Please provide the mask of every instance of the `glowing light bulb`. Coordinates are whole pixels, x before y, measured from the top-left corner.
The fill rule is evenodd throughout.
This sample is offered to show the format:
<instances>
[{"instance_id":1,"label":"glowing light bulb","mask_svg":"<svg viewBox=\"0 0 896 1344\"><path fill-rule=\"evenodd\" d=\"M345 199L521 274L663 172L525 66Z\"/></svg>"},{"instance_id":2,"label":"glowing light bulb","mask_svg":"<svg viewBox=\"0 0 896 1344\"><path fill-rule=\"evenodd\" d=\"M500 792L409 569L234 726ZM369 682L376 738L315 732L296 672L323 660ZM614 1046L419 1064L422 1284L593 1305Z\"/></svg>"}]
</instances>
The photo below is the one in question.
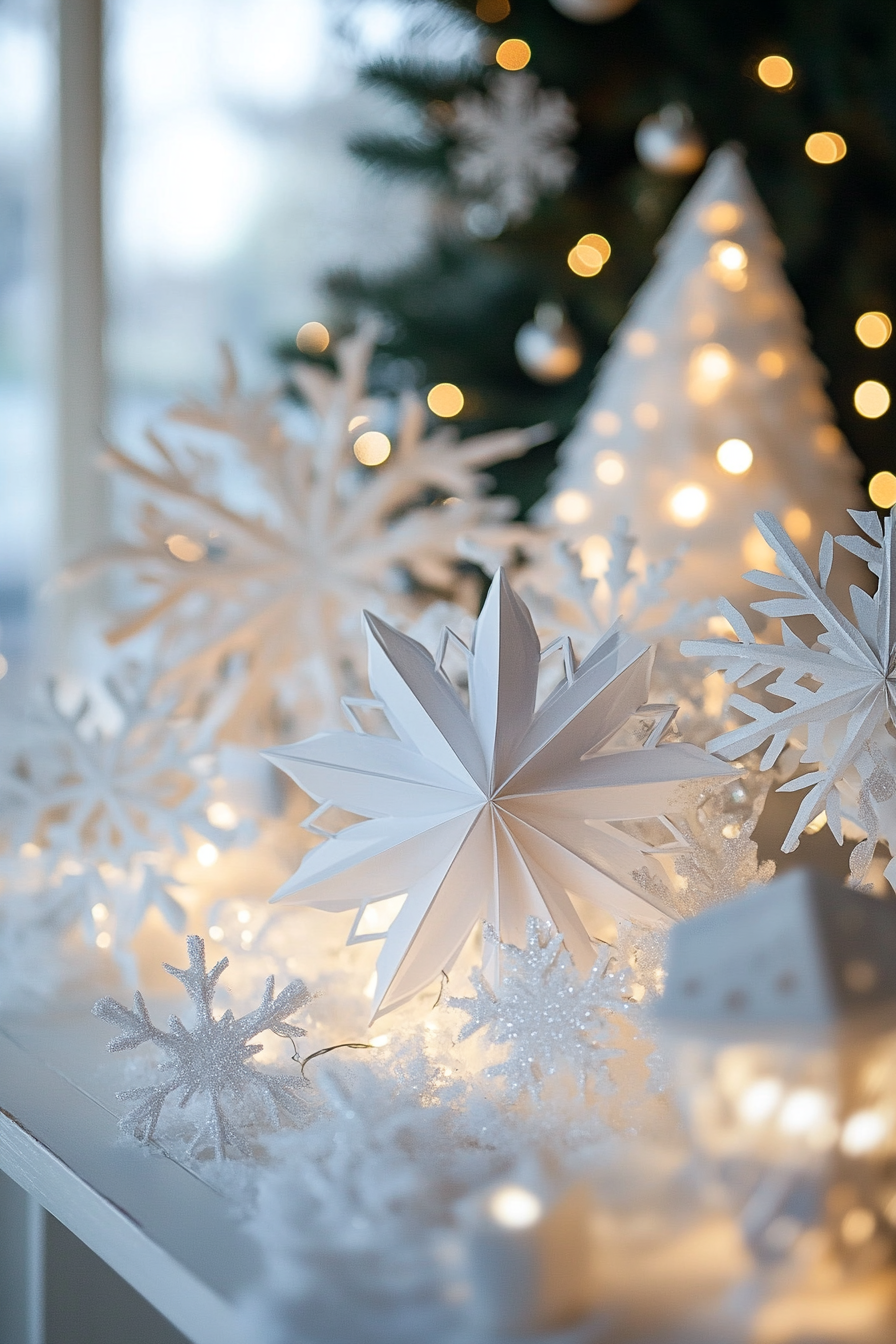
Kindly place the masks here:
<instances>
[{"instance_id":1,"label":"glowing light bulb","mask_svg":"<svg viewBox=\"0 0 896 1344\"><path fill-rule=\"evenodd\" d=\"M716 455L717 461L724 471L733 475L742 475L749 470L753 462L753 451L745 441L738 439L730 439L723 442L717 450Z\"/></svg>"},{"instance_id":2,"label":"glowing light bulb","mask_svg":"<svg viewBox=\"0 0 896 1344\"><path fill-rule=\"evenodd\" d=\"M625 465L621 458L611 453L605 453L599 455L595 463L595 476L603 484L612 486L621 482L625 475Z\"/></svg>"},{"instance_id":3,"label":"glowing light bulb","mask_svg":"<svg viewBox=\"0 0 896 1344\"><path fill-rule=\"evenodd\" d=\"M106 905L99 901L91 907L91 914L95 923L103 923L108 919L109 911Z\"/></svg>"},{"instance_id":4,"label":"glowing light bulb","mask_svg":"<svg viewBox=\"0 0 896 1344\"><path fill-rule=\"evenodd\" d=\"M442 418L451 418L459 414L463 408L465 399L460 388L451 383L444 382L433 386L427 396L427 404L433 413Z\"/></svg>"},{"instance_id":5,"label":"glowing light bulb","mask_svg":"<svg viewBox=\"0 0 896 1344\"><path fill-rule=\"evenodd\" d=\"M531 49L528 43L520 39L511 38L504 41L500 44L495 55L496 63L502 68L509 71L515 71L523 69L529 62L531 58Z\"/></svg>"},{"instance_id":6,"label":"glowing light bulb","mask_svg":"<svg viewBox=\"0 0 896 1344\"><path fill-rule=\"evenodd\" d=\"M881 417L889 408L891 399L889 391L885 385L875 380L866 380L857 387L854 394L854 402L856 409L863 417L873 419Z\"/></svg>"},{"instance_id":7,"label":"glowing light bulb","mask_svg":"<svg viewBox=\"0 0 896 1344\"><path fill-rule=\"evenodd\" d=\"M584 521L590 516L592 509L591 502L583 492L575 489L569 489L561 492L556 498L553 506L555 515L559 521L568 524L576 524Z\"/></svg>"},{"instance_id":8,"label":"glowing light bulb","mask_svg":"<svg viewBox=\"0 0 896 1344\"><path fill-rule=\"evenodd\" d=\"M812 521L810 515L803 509L796 507L787 510L782 517L783 525L794 541L807 541L812 532Z\"/></svg>"},{"instance_id":9,"label":"glowing light bulb","mask_svg":"<svg viewBox=\"0 0 896 1344\"><path fill-rule=\"evenodd\" d=\"M856 322L855 331L858 338L863 345L869 348L878 348L884 345L889 340L892 333L892 323L886 313L875 311L870 311L861 315Z\"/></svg>"},{"instance_id":10,"label":"glowing light bulb","mask_svg":"<svg viewBox=\"0 0 896 1344\"><path fill-rule=\"evenodd\" d=\"M488 1211L493 1220L501 1226L511 1229L524 1229L533 1225L541 1218L543 1209L542 1203L534 1193L521 1186L515 1185L506 1185L494 1192L488 1200Z\"/></svg>"},{"instance_id":11,"label":"glowing light bulb","mask_svg":"<svg viewBox=\"0 0 896 1344\"><path fill-rule=\"evenodd\" d=\"M203 543L198 542L183 534L173 534L166 538L165 544L171 555L182 562L193 563L203 559L207 553L207 549Z\"/></svg>"},{"instance_id":12,"label":"glowing light bulb","mask_svg":"<svg viewBox=\"0 0 896 1344\"><path fill-rule=\"evenodd\" d=\"M353 446L353 451L356 458L361 464L370 467L378 466L385 462L391 454L392 446L388 436L378 431L367 431L359 436Z\"/></svg>"},{"instance_id":13,"label":"glowing light bulb","mask_svg":"<svg viewBox=\"0 0 896 1344\"><path fill-rule=\"evenodd\" d=\"M206 811L206 815L210 824L221 830L233 830L238 826L239 820L238 814L230 804L222 800L211 802Z\"/></svg>"},{"instance_id":14,"label":"glowing light bulb","mask_svg":"<svg viewBox=\"0 0 896 1344\"><path fill-rule=\"evenodd\" d=\"M875 474L869 483L868 492L871 501L877 508L889 509L896 505L896 475L889 471L882 471Z\"/></svg>"},{"instance_id":15,"label":"glowing light bulb","mask_svg":"<svg viewBox=\"0 0 896 1344\"><path fill-rule=\"evenodd\" d=\"M828 165L840 161L845 155L847 151L846 143L842 136L834 132L817 132L810 135L805 143L805 152L812 161L819 164Z\"/></svg>"},{"instance_id":16,"label":"glowing light bulb","mask_svg":"<svg viewBox=\"0 0 896 1344\"><path fill-rule=\"evenodd\" d=\"M657 340L654 333L645 329L634 329L626 336L626 347L629 353L637 357L646 357L654 353L657 347Z\"/></svg>"},{"instance_id":17,"label":"glowing light bulb","mask_svg":"<svg viewBox=\"0 0 896 1344\"><path fill-rule=\"evenodd\" d=\"M215 845L209 842L205 842L199 846L196 853L196 857L199 864L204 867L209 867L214 865L217 861L219 857L219 851Z\"/></svg>"},{"instance_id":18,"label":"glowing light bulb","mask_svg":"<svg viewBox=\"0 0 896 1344\"><path fill-rule=\"evenodd\" d=\"M330 333L322 323L315 321L310 321L301 326L296 336L296 345L301 352L309 354L322 354L330 344Z\"/></svg>"},{"instance_id":19,"label":"glowing light bulb","mask_svg":"<svg viewBox=\"0 0 896 1344\"><path fill-rule=\"evenodd\" d=\"M785 57L778 55L769 55L760 60L757 67L757 74L762 83L768 87L777 90L787 89L792 83L794 75L792 64Z\"/></svg>"},{"instance_id":20,"label":"glowing light bulb","mask_svg":"<svg viewBox=\"0 0 896 1344\"><path fill-rule=\"evenodd\" d=\"M672 494L669 503L670 511L675 522L682 526L695 526L703 519L708 509L709 501L706 491L697 484L688 484L680 487Z\"/></svg>"}]
</instances>

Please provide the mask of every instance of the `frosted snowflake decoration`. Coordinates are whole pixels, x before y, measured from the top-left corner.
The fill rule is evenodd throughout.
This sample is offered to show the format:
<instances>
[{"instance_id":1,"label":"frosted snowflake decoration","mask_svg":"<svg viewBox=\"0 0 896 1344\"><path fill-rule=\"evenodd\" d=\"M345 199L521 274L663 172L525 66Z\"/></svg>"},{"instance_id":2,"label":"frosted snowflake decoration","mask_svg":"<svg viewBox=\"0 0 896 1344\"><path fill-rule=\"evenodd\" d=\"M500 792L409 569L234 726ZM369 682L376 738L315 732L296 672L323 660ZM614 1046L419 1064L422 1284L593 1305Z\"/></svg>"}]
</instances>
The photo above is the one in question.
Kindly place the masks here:
<instances>
[{"instance_id":1,"label":"frosted snowflake decoration","mask_svg":"<svg viewBox=\"0 0 896 1344\"><path fill-rule=\"evenodd\" d=\"M853 882L862 882L880 834L893 852L896 841L896 737L894 733L894 693L896 670L896 603L893 512L882 523L876 512L848 511L865 536L837 536L836 543L865 561L878 583L874 597L852 586L853 623L835 606L826 589L832 565L834 539L826 532L820 546L818 579L779 523L768 513L755 514L757 528L774 551L779 574L751 571L745 578L782 596L751 604L760 613L781 620L782 644L759 643L737 610L724 599L718 608L732 625L736 638L683 643L682 653L703 658L738 686L748 687L773 670L780 674L765 687L769 695L790 703L786 708L773 708L740 695L732 697L730 705L749 720L708 743L709 749L729 760L743 756L770 740L762 759L762 769L773 767L790 741L800 742L803 763L820 767L781 784L779 792L807 791L785 840L784 853L797 849L802 831L823 814L832 833L842 844L844 811L855 818L868 837L850 856ZM787 625L787 618L814 616L823 630L811 648ZM896 865L892 860L886 872L892 884L896 878Z\"/></svg>"},{"instance_id":2,"label":"frosted snowflake decoration","mask_svg":"<svg viewBox=\"0 0 896 1344\"><path fill-rule=\"evenodd\" d=\"M207 787L194 768L190 751L197 727L172 720L173 698L152 699L152 668L129 665L104 681L106 721L97 720L97 697L85 693L71 711L61 708L57 689L50 684L36 713L25 720L0 773L0 801L7 844L40 850L48 873L48 887L58 889L74 920L81 914L94 933L92 911L101 911L104 931L115 937L117 949L123 951L150 906L155 904L172 927L181 927L184 913L171 892L175 884L170 869L175 855L186 851L186 828L226 845L235 835L210 825L206 815Z\"/></svg>"},{"instance_id":3,"label":"frosted snowflake decoration","mask_svg":"<svg viewBox=\"0 0 896 1344\"><path fill-rule=\"evenodd\" d=\"M572 105L559 90L542 90L534 74L519 72L495 73L485 94L467 90L453 101L453 132L459 144L452 156L452 167L459 186L486 199L503 222L520 222L530 217L541 195L561 193L569 181L576 166L576 156L566 143L576 133L577 125Z\"/></svg>"},{"instance_id":4,"label":"frosted snowflake decoration","mask_svg":"<svg viewBox=\"0 0 896 1344\"><path fill-rule=\"evenodd\" d=\"M298 364L293 373L309 412L290 419L306 427L289 433L271 395L250 397L240 391L234 364L225 354L225 375L216 404L192 402L176 407L139 456L111 447L106 462L144 501L136 519L137 537L119 544L99 561L124 567L148 600L111 629L107 638L115 644L149 627L160 630L170 681L190 708L236 659L244 664L241 691L221 732L226 737L251 741L285 731L311 731L338 718L340 695L363 685L363 637L359 615L364 605L413 619L422 608L421 591L452 593L457 585L457 539L481 524L506 518L515 506L510 500L486 496L485 466L522 453L551 432L543 426L528 432L508 431L459 440L449 425L425 435L426 409L411 395L394 408L372 401L364 391L374 335L369 330L339 344L336 375L320 367ZM387 454L378 466L362 467L353 449L362 434L372 434L371 451ZM372 425L397 414L391 442Z\"/></svg>"},{"instance_id":5,"label":"frosted snowflake decoration","mask_svg":"<svg viewBox=\"0 0 896 1344\"><path fill-rule=\"evenodd\" d=\"M500 989L494 990L478 968L470 975L476 998L450 998L447 1007L465 1012L469 1019L457 1035L460 1042L481 1031L488 1044L509 1047L503 1060L484 1069L485 1077L503 1077L508 1099L514 1101L523 1093L538 1097L547 1078L569 1070L583 1097L590 1083L598 1080L607 1059L617 1052L608 1047L610 1029L605 1019L606 993L602 983L612 949L604 946L587 978L580 978L559 934L547 923L531 916L527 922L525 948L505 944L500 948L503 971ZM497 945L498 939L494 929L487 925L483 936L488 944Z\"/></svg>"},{"instance_id":6,"label":"frosted snowflake decoration","mask_svg":"<svg viewBox=\"0 0 896 1344\"><path fill-rule=\"evenodd\" d=\"M578 665L567 638L542 651L529 611L499 570L475 627L470 650L446 629L435 660L420 644L367 613L370 686L377 700L345 703L356 732L323 734L265 754L320 804L309 822L327 841L306 855L300 868L275 897L334 911L361 907L351 937L386 937L377 965L375 1016L405 1003L452 965L478 919L486 918L504 944L523 941L531 914L559 928L573 960L586 971L596 959L592 945L568 892L649 925L668 924L675 914L641 888L633 874L642 864L661 874L660 859L687 845L667 813L682 809L695 781L735 773L698 747L662 741L676 708L645 705L652 659L650 647L614 627ZM452 646L466 661L469 705L443 671L444 656ZM376 921L380 934L363 931L369 905L388 899L401 906L389 921ZM335 809L366 818L335 833L327 831L327 814ZM555 688L538 704L544 660L556 657ZM358 714L380 712L393 737L367 732ZM486 966L493 981L501 969L493 957Z\"/></svg>"},{"instance_id":7,"label":"frosted snowflake decoration","mask_svg":"<svg viewBox=\"0 0 896 1344\"><path fill-rule=\"evenodd\" d=\"M216 1160L225 1160L228 1145L247 1157L249 1152L227 1110L236 1108L244 1123L250 1123L246 1103L261 1111L270 1126L279 1129L281 1112L294 1117L302 1112L301 1090L308 1085L301 1074L262 1073L251 1061L264 1047L250 1042L264 1030L282 1037L297 1038L306 1034L302 1028L287 1021L290 1015L306 1006L313 997L301 980L293 981L274 998L274 976L268 977L260 1007L237 1019L229 1009L219 1018L213 1017L212 1004L218 980L229 963L225 956L207 973L204 940L193 934L187 938L189 968L182 970L165 963L164 970L182 982L195 1008L195 1024L188 1030L177 1016L170 1017L166 1033L152 1023L140 991L135 992L133 1011L108 996L94 1004L93 1014L123 1030L108 1044L110 1052L132 1049L151 1041L168 1057L160 1067L171 1074L164 1082L117 1093L120 1100L135 1100L141 1103L123 1117L120 1127L143 1144L152 1141L165 1102L179 1092L182 1109L195 1096L206 1097L206 1114L189 1148L190 1157L212 1147Z\"/></svg>"}]
</instances>

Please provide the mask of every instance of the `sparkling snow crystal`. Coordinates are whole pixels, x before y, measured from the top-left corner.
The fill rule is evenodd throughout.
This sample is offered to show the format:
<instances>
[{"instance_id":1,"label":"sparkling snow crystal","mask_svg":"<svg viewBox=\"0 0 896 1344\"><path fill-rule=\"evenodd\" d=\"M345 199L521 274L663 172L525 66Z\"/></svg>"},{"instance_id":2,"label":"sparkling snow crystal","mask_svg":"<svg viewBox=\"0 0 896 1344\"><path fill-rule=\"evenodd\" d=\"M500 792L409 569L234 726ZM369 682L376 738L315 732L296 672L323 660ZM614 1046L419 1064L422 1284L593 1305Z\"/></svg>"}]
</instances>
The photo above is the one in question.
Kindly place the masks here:
<instances>
[{"instance_id":1,"label":"sparkling snow crystal","mask_svg":"<svg viewBox=\"0 0 896 1344\"><path fill-rule=\"evenodd\" d=\"M486 1067L485 1077L504 1077L508 1100L515 1100L522 1093L539 1094L547 1077L568 1071L574 1075L580 1093L585 1095L590 1081L597 1081L612 1050L607 1049L608 1028L603 1015L607 995L602 983L611 949L606 947L585 980L578 975L558 933L547 923L532 917L527 922L526 947L502 946L503 977L499 989L494 991L477 968L471 976L476 998L451 998L447 1006L465 1012L469 1018L457 1037L460 1042L480 1031L489 1045L509 1046L503 1061ZM487 925L484 938L493 944L498 941L494 930Z\"/></svg>"},{"instance_id":2,"label":"sparkling snow crystal","mask_svg":"<svg viewBox=\"0 0 896 1344\"><path fill-rule=\"evenodd\" d=\"M149 1041L159 1046L167 1058L160 1067L171 1075L162 1083L120 1092L118 1098L140 1102L122 1119L122 1129L144 1143L151 1142L166 1099L180 1091L179 1106L184 1107L195 1096L206 1097L206 1112L189 1150L192 1157L211 1147L217 1160L224 1160L228 1145L247 1156L248 1150L238 1133L237 1123L250 1123L244 1103L248 1101L275 1128L279 1127L281 1111L293 1116L301 1110L300 1090L307 1085L300 1074L262 1073L251 1060L264 1046L250 1043L260 1033L267 1030L292 1039L306 1033L286 1018L309 1003L312 997L302 981L293 981L274 998L274 977L268 977L260 1007L238 1019L229 1008L220 1019L213 1016L212 1003L218 979L229 964L226 956L207 972L204 941L196 936L188 936L189 969L181 970L166 963L165 970L182 982L196 1009L196 1022L190 1030L175 1016L171 1016L167 1033L152 1024L140 991L135 993L133 1011L107 996L94 1004L93 1014L121 1028L123 1033L108 1044L111 1051L130 1049Z\"/></svg>"},{"instance_id":3,"label":"sparkling snow crystal","mask_svg":"<svg viewBox=\"0 0 896 1344\"><path fill-rule=\"evenodd\" d=\"M803 746L802 762L819 767L783 784L780 791L808 790L784 842L785 853L797 848L802 831L816 818L824 815L833 834L842 843L844 814L868 836L850 856L854 883L863 881L879 835L886 840L892 855L896 846L896 739L894 733L894 668L896 664L896 580L894 514L881 521L877 513L848 511L866 536L837 536L837 544L864 560L878 583L873 597L856 587L850 588L855 624L839 611L826 590L832 564L834 539L826 532L821 542L818 579L779 523L768 513L756 514L756 526L775 553L779 574L751 571L745 578L782 596L752 604L763 615L781 619L782 644L758 643L743 617L725 600L720 605L737 638L683 643L682 652L702 657L740 687L750 686L773 670L779 674L766 688L769 694L790 704L772 708L743 696L732 696L731 705L749 720L708 743L710 749L728 760L746 755L770 739L761 767L772 767L792 740ZM813 616L823 629L813 647L806 643L788 626L786 618ZM892 885L896 879L896 861L886 871Z\"/></svg>"},{"instance_id":4,"label":"sparkling snow crystal","mask_svg":"<svg viewBox=\"0 0 896 1344\"><path fill-rule=\"evenodd\" d=\"M521 222L531 215L541 194L561 192L574 172L576 157L566 144L577 130L573 107L559 90L542 90L535 75L519 72L495 73L485 94L470 91L460 94L453 102L454 115L453 130L459 145L453 156L453 167L459 186L486 198L504 222Z\"/></svg>"},{"instance_id":5,"label":"sparkling snow crystal","mask_svg":"<svg viewBox=\"0 0 896 1344\"><path fill-rule=\"evenodd\" d=\"M224 737L255 742L283 732L310 732L339 717L339 696L363 688L363 637L359 613L366 606L412 620L422 608L421 591L451 593L457 581L457 539L482 523L499 521L514 509L511 501L485 496L484 466L521 453L545 437L545 428L488 434L460 441L450 425L425 434L426 409L410 395L396 405L372 400L364 390L374 335L369 330L341 343L336 352L337 374L309 364L297 364L293 375L309 411L286 422L272 394L253 398L242 392L229 357L217 404L191 402L176 408L139 455L110 448L106 462L144 501L135 519L137 533L94 562L123 566L135 582L143 604L119 621L107 636L114 644L149 626L160 631L170 679L189 708L203 696L228 664L243 663L241 690L221 731ZM376 467L361 467L352 449L360 434L382 423L391 432L391 453Z\"/></svg>"}]
</instances>

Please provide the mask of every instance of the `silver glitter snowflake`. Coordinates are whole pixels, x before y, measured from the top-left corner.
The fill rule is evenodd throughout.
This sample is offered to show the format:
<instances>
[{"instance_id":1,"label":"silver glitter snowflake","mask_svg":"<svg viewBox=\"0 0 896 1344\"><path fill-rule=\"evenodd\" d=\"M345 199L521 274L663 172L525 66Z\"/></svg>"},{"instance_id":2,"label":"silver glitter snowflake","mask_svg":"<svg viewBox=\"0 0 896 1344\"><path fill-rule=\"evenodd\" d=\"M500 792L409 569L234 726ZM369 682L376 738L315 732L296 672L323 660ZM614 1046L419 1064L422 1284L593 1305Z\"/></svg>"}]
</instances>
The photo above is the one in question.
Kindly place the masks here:
<instances>
[{"instance_id":1,"label":"silver glitter snowflake","mask_svg":"<svg viewBox=\"0 0 896 1344\"><path fill-rule=\"evenodd\" d=\"M274 998L274 976L268 977L260 1007L237 1019L229 1009L216 1020L211 1005L219 978L230 962L224 957L207 973L204 940L194 934L187 938L189 968L182 970L165 963L165 971L182 982L195 1007L196 1021L190 1030L176 1016L170 1017L166 1033L152 1023L140 991L135 993L133 1011L108 996L94 1004L93 1014L121 1028L123 1033L109 1043L109 1051L129 1050L150 1041L161 1048L167 1058L160 1067L171 1075L163 1082L118 1093L120 1099L140 1102L121 1121L122 1130L144 1143L151 1142L166 1100L179 1092L182 1109L195 1095L206 1097L206 1113L189 1148L191 1157L210 1147L218 1161L225 1159L228 1145L247 1157L249 1151L237 1130L237 1122L227 1113L227 1103L248 1124L246 1102L274 1128L280 1127L280 1111L295 1117L301 1110L300 1090L307 1085L301 1074L262 1073L251 1061L264 1047L250 1042L264 1030L289 1039L307 1034L286 1019L309 1003L313 996L300 979L292 982Z\"/></svg>"},{"instance_id":2,"label":"silver glitter snowflake","mask_svg":"<svg viewBox=\"0 0 896 1344\"><path fill-rule=\"evenodd\" d=\"M458 95L453 104L453 132L459 144L452 157L452 167L459 185L489 203L504 222L521 222L531 215L541 195L561 193L575 170L576 157L566 143L578 129L572 106L559 90L542 90L535 75L519 72L505 72L494 75L484 95L471 90Z\"/></svg>"},{"instance_id":3,"label":"silver glitter snowflake","mask_svg":"<svg viewBox=\"0 0 896 1344\"><path fill-rule=\"evenodd\" d=\"M608 1059L618 1053L607 1045L610 1030L605 1019L606 996L602 984L612 949L605 947L586 979L579 976L559 934L546 922L531 916L527 921L527 943L523 949L507 943L500 945L504 970L501 986L494 991L479 968L471 976L476 998L451 998L447 1006L467 1013L469 1020L459 1032L459 1042L482 1030L487 1044L509 1047L503 1060L484 1069L485 1076L504 1078L508 1099L515 1100L523 1094L538 1096L547 1078L562 1072L571 1072L581 1095L585 1094L591 1081L597 1081ZM486 924L484 938L493 944L499 943L495 930Z\"/></svg>"}]
</instances>

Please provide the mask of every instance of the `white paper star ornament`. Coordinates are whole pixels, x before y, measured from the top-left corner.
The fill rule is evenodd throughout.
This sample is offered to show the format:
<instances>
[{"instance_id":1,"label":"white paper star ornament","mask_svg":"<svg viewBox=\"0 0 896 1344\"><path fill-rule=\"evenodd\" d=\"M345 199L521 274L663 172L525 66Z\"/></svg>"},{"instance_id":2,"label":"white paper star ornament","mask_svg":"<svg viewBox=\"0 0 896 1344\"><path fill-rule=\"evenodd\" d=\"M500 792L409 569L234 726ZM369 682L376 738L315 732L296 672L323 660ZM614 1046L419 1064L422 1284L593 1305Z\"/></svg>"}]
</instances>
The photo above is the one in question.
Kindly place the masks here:
<instances>
[{"instance_id":1,"label":"white paper star ornament","mask_svg":"<svg viewBox=\"0 0 896 1344\"><path fill-rule=\"evenodd\" d=\"M528 609L498 570L467 650L469 709L441 667L445 649L458 638L446 630L437 660L413 640L366 612L370 685L396 737L366 734L348 704L355 732L325 733L265 754L320 804L311 825L332 806L368 818L344 829L311 852L275 897L337 912L403 895L378 961L375 1017L406 1002L452 964L478 919L488 920L504 943L524 943L527 918L547 919L560 931L580 971L594 963L592 944L568 893L646 924L668 924L676 915L638 882L633 873L645 867L663 877L656 855L680 851L686 842L665 813L674 809L682 783L733 773L732 769L695 746L659 742L675 707L645 705L653 653L643 642L613 627L577 668L568 638L542 651ZM564 675L556 689L536 708L540 663L551 650L564 655ZM635 714L642 716L633 749L615 741ZM648 840L638 823L647 820L654 832Z\"/></svg>"}]
</instances>

